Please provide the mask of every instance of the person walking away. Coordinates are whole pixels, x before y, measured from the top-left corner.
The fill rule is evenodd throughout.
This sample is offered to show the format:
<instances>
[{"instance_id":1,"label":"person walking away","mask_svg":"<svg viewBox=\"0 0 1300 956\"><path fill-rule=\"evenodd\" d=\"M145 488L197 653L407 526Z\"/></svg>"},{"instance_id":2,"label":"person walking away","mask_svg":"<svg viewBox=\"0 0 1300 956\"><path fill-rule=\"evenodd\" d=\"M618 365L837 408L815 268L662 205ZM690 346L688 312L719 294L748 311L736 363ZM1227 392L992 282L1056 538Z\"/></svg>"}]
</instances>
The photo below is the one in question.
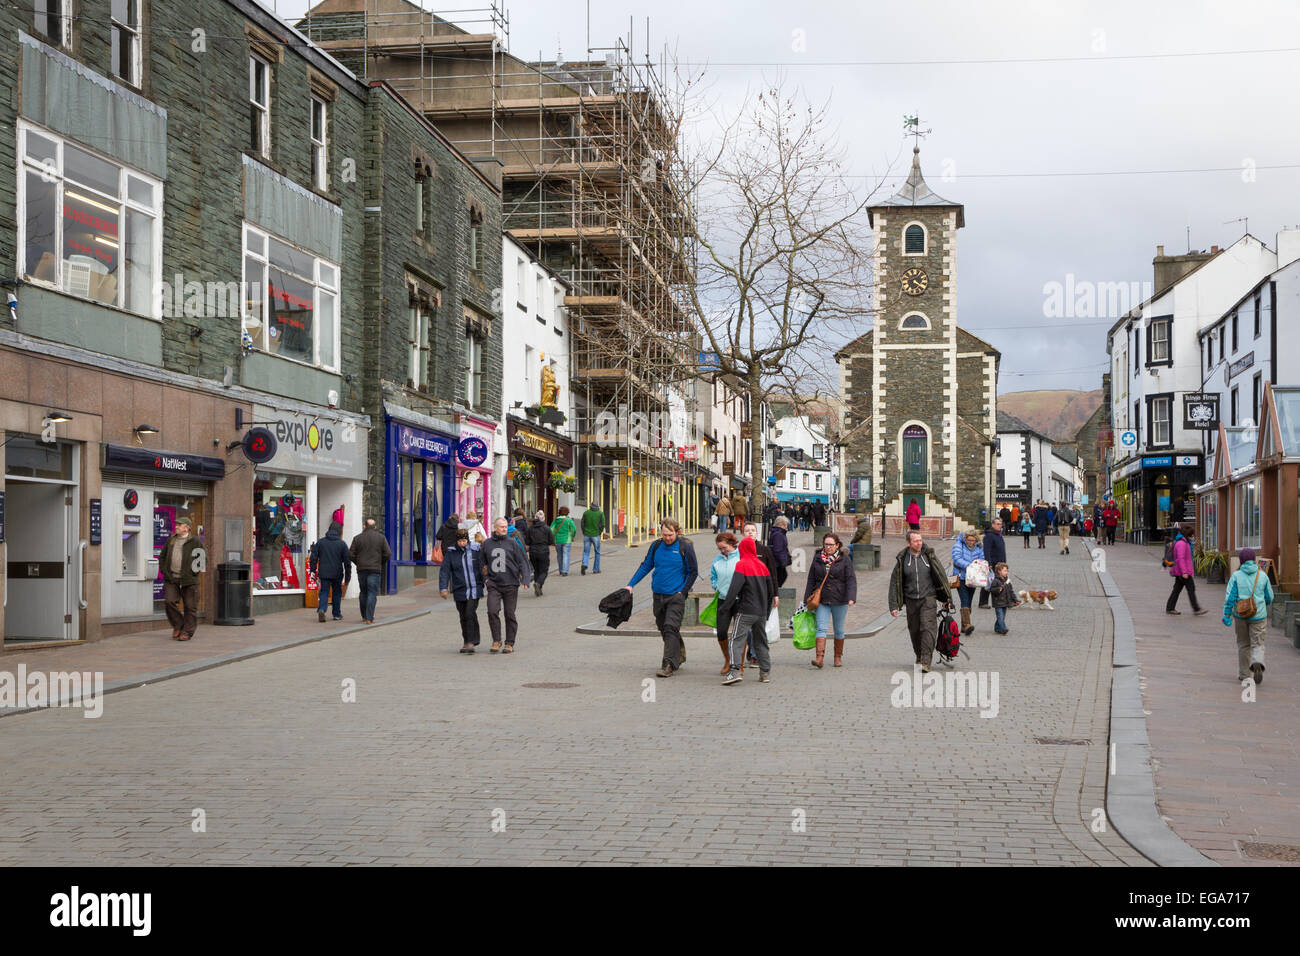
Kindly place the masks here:
<instances>
[{"instance_id":1,"label":"person walking away","mask_svg":"<svg viewBox=\"0 0 1300 956\"><path fill-rule=\"evenodd\" d=\"M527 560L528 554L528 547L524 535L528 528L527 522L521 512L517 511L509 520L507 528L507 536L517 544Z\"/></svg>"},{"instance_id":2,"label":"person walking away","mask_svg":"<svg viewBox=\"0 0 1300 956\"><path fill-rule=\"evenodd\" d=\"M789 550L788 537L788 520L783 516L778 514L772 521L772 529L769 535L769 542L768 547L774 559L776 566L776 579L775 584L778 591L784 584L788 576L788 569L792 563L792 558Z\"/></svg>"},{"instance_id":3,"label":"person walking away","mask_svg":"<svg viewBox=\"0 0 1300 956\"><path fill-rule=\"evenodd\" d=\"M974 560L986 560L976 532L970 529L954 543L951 554L954 573L958 580L958 592L960 607L962 634L967 635L973 633L974 627L971 621L971 605L975 588L966 584L966 570Z\"/></svg>"},{"instance_id":4,"label":"person walking away","mask_svg":"<svg viewBox=\"0 0 1300 956\"><path fill-rule=\"evenodd\" d=\"M160 557L160 564L163 572L165 608L169 622L172 626L172 639L187 642L194 637L197 627L197 610L199 606L202 574L205 568L206 554L201 541L191 534L191 520L187 514L176 518L174 533L167 539Z\"/></svg>"},{"instance_id":5,"label":"person walking away","mask_svg":"<svg viewBox=\"0 0 1300 956\"><path fill-rule=\"evenodd\" d=\"M1166 605L1166 613L1172 615L1182 614L1176 608L1178 596L1182 590L1186 589L1195 614L1199 616L1207 613L1207 609L1200 607L1196 595L1194 580L1194 568L1190 537L1193 532L1180 526L1175 526L1176 534L1173 544L1173 563L1168 572L1176 579Z\"/></svg>"},{"instance_id":6,"label":"person walking away","mask_svg":"<svg viewBox=\"0 0 1300 956\"><path fill-rule=\"evenodd\" d=\"M1011 509L1010 521L1003 526L1009 529L1019 529L1021 510L1019 504L1015 502Z\"/></svg>"},{"instance_id":7,"label":"person walking away","mask_svg":"<svg viewBox=\"0 0 1300 956\"><path fill-rule=\"evenodd\" d=\"M732 514L732 504L729 497L724 494L719 497L715 510L716 527L719 532L730 530L730 525Z\"/></svg>"},{"instance_id":8,"label":"person walking away","mask_svg":"<svg viewBox=\"0 0 1300 956\"><path fill-rule=\"evenodd\" d=\"M670 678L686 659L680 629L686 598L698 575L698 564L692 543L681 535L680 525L674 519L666 519L660 523L660 539L651 545L642 563L625 587L631 593L641 579L650 573L655 622L663 640L663 664L655 676Z\"/></svg>"},{"instance_id":9,"label":"person walking away","mask_svg":"<svg viewBox=\"0 0 1300 956\"><path fill-rule=\"evenodd\" d=\"M569 576L571 543L577 534L577 525L569 515L569 507L561 506L555 519L550 526L554 539L560 576Z\"/></svg>"},{"instance_id":10,"label":"person walking away","mask_svg":"<svg viewBox=\"0 0 1300 956\"><path fill-rule=\"evenodd\" d=\"M327 606L331 606L333 620L342 621L341 606L343 591L351 577L351 564L348 545L341 540L342 526L337 522L332 522L325 536L313 546L311 556L311 570L319 579L321 586L318 597L318 620L323 623L326 619L325 613Z\"/></svg>"},{"instance_id":11,"label":"person walking away","mask_svg":"<svg viewBox=\"0 0 1300 956\"><path fill-rule=\"evenodd\" d=\"M458 527L463 527L469 532L469 540L473 543L482 544L486 539L487 533L485 527L479 519L477 512L469 509Z\"/></svg>"},{"instance_id":12,"label":"person walking away","mask_svg":"<svg viewBox=\"0 0 1300 956\"><path fill-rule=\"evenodd\" d=\"M734 496L732 502L732 510L735 530L743 530L748 511L748 503L742 494L738 492Z\"/></svg>"},{"instance_id":13,"label":"person walking away","mask_svg":"<svg viewBox=\"0 0 1300 956\"><path fill-rule=\"evenodd\" d=\"M942 602L946 607L951 607L951 595L947 577L932 548L926 546L920 531L908 531L907 544L896 556L889 584L889 611L895 618L905 609L908 628L917 663L925 673L930 672L937 636L937 603Z\"/></svg>"},{"instance_id":14,"label":"person walking away","mask_svg":"<svg viewBox=\"0 0 1300 956\"><path fill-rule=\"evenodd\" d=\"M1004 529L1008 529L1011 527L1012 515L1011 510L1005 505L998 511L998 516L1002 521Z\"/></svg>"},{"instance_id":15,"label":"person walking away","mask_svg":"<svg viewBox=\"0 0 1300 956\"><path fill-rule=\"evenodd\" d=\"M459 515L453 512L439 528L436 534L436 538L444 553L450 548L455 546L459 524Z\"/></svg>"},{"instance_id":16,"label":"person walking away","mask_svg":"<svg viewBox=\"0 0 1300 956\"><path fill-rule=\"evenodd\" d=\"M458 613L463 644L460 653L473 654L480 642L480 630L477 615L478 602L483 593L484 582L481 546L470 541L467 528L458 528L456 542L452 548L444 551L444 560L439 573L440 597L445 600L450 596L454 598Z\"/></svg>"},{"instance_id":17,"label":"person walking away","mask_svg":"<svg viewBox=\"0 0 1300 956\"><path fill-rule=\"evenodd\" d=\"M1006 562L999 562L993 569L993 576L990 586L993 607L995 612L995 633L1003 635L1009 633L1006 624L1006 610L1016 603L1014 589L1009 580L1009 568Z\"/></svg>"},{"instance_id":18,"label":"person walking away","mask_svg":"<svg viewBox=\"0 0 1300 956\"><path fill-rule=\"evenodd\" d=\"M1107 540L1107 545L1114 545L1115 541L1115 536L1120 513L1118 508L1112 501L1108 506L1104 514Z\"/></svg>"},{"instance_id":19,"label":"person walking away","mask_svg":"<svg viewBox=\"0 0 1300 956\"><path fill-rule=\"evenodd\" d=\"M710 570L710 583L719 603L715 628L720 648L724 658L724 664L719 676L726 676L730 670L730 654L729 647L731 610L724 611L721 606L730 589L732 575L739 559L738 540L732 532L724 531L716 535L715 541L719 554L713 560Z\"/></svg>"},{"instance_id":20,"label":"person walking away","mask_svg":"<svg viewBox=\"0 0 1300 956\"><path fill-rule=\"evenodd\" d=\"M857 593L856 577L850 558L843 548L842 540L832 531L823 536L821 549L813 557L807 578L803 600L806 605L813 594L819 591L819 600L815 611L816 617L815 658L809 663L819 669L823 668L827 636L833 629L834 651L834 667L841 667L845 635L845 623L848 607L855 605Z\"/></svg>"},{"instance_id":21,"label":"person walking away","mask_svg":"<svg viewBox=\"0 0 1300 956\"><path fill-rule=\"evenodd\" d=\"M1094 526L1093 519L1090 515L1084 518L1083 531L1083 536L1092 536Z\"/></svg>"},{"instance_id":22,"label":"person walking away","mask_svg":"<svg viewBox=\"0 0 1300 956\"><path fill-rule=\"evenodd\" d=\"M1244 681L1252 677L1257 685L1262 682L1264 670L1264 646L1270 606L1274 600L1274 591L1267 575L1261 574L1254 549L1244 548L1239 552L1240 568L1231 576L1225 596L1223 622L1225 626L1235 626L1236 643L1238 654L1238 681ZM1253 600L1253 614L1250 604Z\"/></svg>"},{"instance_id":23,"label":"person walking away","mask_svg":"<svg viewBox=\"0 0 1300 956\"><path fill-rule=\"evenodd\" d=\"M1071 526L1073 519L1070 509L1067 504L1060 504L1055 515L1055 522L1060 540L1061 549L1059 553L1063 555L1068 555Z\"/></svg>"},{"instance_id":24,"label":"person walking away","mask_svg":"<svg viewBox=\"0 0 1300 956\"><path fill-rule=\"evenodd\" d=\"M583 547L581 570L581 574L586 575L589 565L588 561L590 552L594 550L594 558L593 573L600 574L600 552L601 536L605 529L605 517L596 500L584 512L582 519Z\"/></svg>"},{"instance_id":25,"label":"person walking away","mask_svg":"<svg viewBox=\"0 0 1300 956\"><path fill-rule=\"evenodd\" d=\"M776 576L778 565L775 557L767 545L760 541L757 524L751 521L745 523L742 529L743 537L748 538L754 541L758 559L767 567L769 575L774 583ZM752 664L757 663L757 657L751 648L748 657L748 662ZM766 638L766 617L762 623L764 632L762 637ZM777 597L774 590L774 601Z\"/></svg>"},{"instance_id":26,"label":"person walking away","mask_svg":"<svg viewBox=\"0 0 1300 956\"><path fill-rule=\"evenodd\" d=\"M1024 545L1024 549L1030 549L1030 538L1034 528L1032 517L1028 510L1021 513L1019 529L1023 537Z\"/></svg>"},{"instance_id":27,"label":"person walking away","mask_svg":"<svg viewBox=\"0 0 1300 956\"><path fill-rule=\"evenodd\" d=\"M533 571L533 584L535 596L540 598L543 594L543 587L549 573L550 559L550 550L555 542L554 534L545 522L544 512L537 511L525 534L525 538Z\"/></svg>"},{"instance_id":28,"label":"person walking away","mask_svg":"<svg viewBox=\"0 0 1300 956\"><path fill-rule=\"evenodd\" d=\"M1104 514L1105 510L1100 502L1096 502L1093 507L1092 514L1094 535L1097 543L1101 545L1104 526Z\"/></svg>"},{"instance_id":29,"label":"person walking away","mask_svg":"<svg viewBox=\"0 0 1300 956\"><path fill-rule=\"evenodd\" d=\"M982 544L983 555L991 569L997 562L1005 562L1007 557L1005 541L1002 535L1002 523L1000 518L994 518L991 526L984 536ZM990 596L988 589L982 589L978 605L979 609L988 609Z\"/></svg>"},{"instance_id":30,"label":"person walking away","mask_svg":"<svg viewBox=\"0 0 1300 956\"><path fill-rule=\"evenodd\" d=\"M1038 549L1045 549L1045 536L1050 526L1049 513L1045 505L1041 504L1034 509L1034 529L1037 539Z\"/></svg>"},{"instance_id":31,"label":"person walking away","mask_svg":"<svg viewBox=\"0 0 1300 956\"><path fill-rule=\"evenodd\" d=\"M364 523L364 530L353 539L349 552L349 557L356 568L359 585L359 600L362 619L373 625L377 601L381 586L381 576L392 556L391 550L383 534L379 532L375 518L367 518Z\"/></svg>"},{"instance_id":32,"label":"person walking away","mask_svg":"<svg viewBox=\"0 0 1300 956\"><path fill-rule=\"evenodd\" d=\"M906 521L910 530L920 530L921 509L916 499L912 498L906 510Z\"/></svg>"},{"instance_id":33,"label":"person walking away","mask_svg":"<svg viewBox=\"0 0 1300 956\"><path fill-rule=\"evenodd\" d=\"M518 629L516 609L520 589L529 587L532 567L524 550L509 535L509 524L505 518L498 518L494 523L492 536L482 545L481 554L488 621L492 639L490 652L504 651L507 655L514 652ZM503 612L505 620L504 648L502 647L501 616Z\"/></svg>"},{"instance_id":34,"label":"person walking away","mask_svg":"<svg viewBox=\"0 0 1300 956\"><path fill-rule=\"evenodd\" d=\"M760 635L758 628L766 622L775 599L769 568L757 557L756 538L747 536L739 541L739 558L733 571L727 595L719 604L720 614L724 609L730 617L729 645L730 649L730 670L721 683L728 686L742 682L741 663L744 659L746 643L753 649L760 669L759 682L770 682L771 661L765 630Z\"/></svg>"}]
</instances>

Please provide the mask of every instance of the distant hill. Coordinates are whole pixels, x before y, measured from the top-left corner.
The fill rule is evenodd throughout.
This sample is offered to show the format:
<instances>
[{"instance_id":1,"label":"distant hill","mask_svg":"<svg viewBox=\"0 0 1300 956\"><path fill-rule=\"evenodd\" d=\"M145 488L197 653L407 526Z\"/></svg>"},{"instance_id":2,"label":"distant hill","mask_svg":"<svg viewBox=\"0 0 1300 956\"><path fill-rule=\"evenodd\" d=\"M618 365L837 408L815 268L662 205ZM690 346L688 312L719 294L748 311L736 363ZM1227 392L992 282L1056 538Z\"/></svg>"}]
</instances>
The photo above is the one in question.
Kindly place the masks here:
<instances>
[{"instance_id":1,"label":"distant hill","mask_svg":"<svg viewBox=\"0 0 1300 956\"><path fill-rule=\"evenodd\" d=\"M1073 439L1077 431L1099 407L1103 398L1102 389L1089 391L1069 390L1039 390L1005 393L998 396L998 407L1056 441L1068 441Z\"/></svg>"}]
</instances>

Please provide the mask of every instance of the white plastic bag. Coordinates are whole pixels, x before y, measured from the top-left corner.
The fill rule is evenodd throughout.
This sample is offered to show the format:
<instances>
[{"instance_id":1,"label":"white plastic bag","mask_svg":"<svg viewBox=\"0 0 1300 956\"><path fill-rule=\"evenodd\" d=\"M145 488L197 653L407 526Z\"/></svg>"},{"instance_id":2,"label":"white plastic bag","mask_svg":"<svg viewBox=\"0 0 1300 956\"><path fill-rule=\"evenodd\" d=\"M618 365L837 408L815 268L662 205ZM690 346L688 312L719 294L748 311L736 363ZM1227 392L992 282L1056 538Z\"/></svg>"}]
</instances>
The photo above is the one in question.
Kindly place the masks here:
<instances>
[{"instance_id":1,"label":"white plastic bag","mask_svg":"<svg viewBox=\"0 0 1300 956\"><path fill-rule=\"evenodd\" d=\"M987 588L990 582L990 567L987 561L977 558L968 565L965 576L965 584L969 587Z\"/></svg>"},{"instance_id":2,"label":"white plastic bag","mask_svg":"<svg viewBox=\"0 0 1300 956\"><path fill-rule=\"evenodd\" d=\"M778 608L773 608L770 613L766 623L766 635L769 646L778 642L780 637L780 630Z\"/></svg>"}]
</instances>

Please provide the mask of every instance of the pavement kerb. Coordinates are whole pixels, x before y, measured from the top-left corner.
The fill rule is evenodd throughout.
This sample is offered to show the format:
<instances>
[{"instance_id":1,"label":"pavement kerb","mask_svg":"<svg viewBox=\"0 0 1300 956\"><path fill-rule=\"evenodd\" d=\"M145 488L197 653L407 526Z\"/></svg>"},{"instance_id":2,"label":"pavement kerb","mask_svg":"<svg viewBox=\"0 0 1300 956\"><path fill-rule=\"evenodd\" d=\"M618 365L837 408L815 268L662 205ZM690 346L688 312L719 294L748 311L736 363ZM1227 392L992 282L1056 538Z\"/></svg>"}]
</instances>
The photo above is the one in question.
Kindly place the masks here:
<instances>
[{"instance_id":1,"label":"pavement kerb","mask_svg":"<svg viewBox=\"0 0 1300 956\"><path fill-rule=\"evenodd\" d=\"M399 623L430 614L437 605L432 605L426 608L407 612L378 621L373 625L359 624L283 640L194 661L146 674L107 683L100 692L104 695L192 674L287 649L365 631L371 633L387 625ZM86 694L82 693L81 698L51 702L47 705L0 710L0 718L77 703Z\"/></svg>"},{"instance_id":2,"label":"pavement kerb","mask_svg":"<svg viewBox=\"0 0 1300 956\"><path fill-rule=\"evenodd\" d=\"M1113 625L1113 649L1109 740L1111 761L1106 792L1106 814L1116 831L1136 850L1159 866L1220 866L1181 839L1161 818L1155 798L1151 752L1141 694L1134 627L1126 604L1109 572L1096 569L1094 545L1085 539L1085 545L1094 556L1094 567L1110 607Z\"/></svg>"}]
</instances>

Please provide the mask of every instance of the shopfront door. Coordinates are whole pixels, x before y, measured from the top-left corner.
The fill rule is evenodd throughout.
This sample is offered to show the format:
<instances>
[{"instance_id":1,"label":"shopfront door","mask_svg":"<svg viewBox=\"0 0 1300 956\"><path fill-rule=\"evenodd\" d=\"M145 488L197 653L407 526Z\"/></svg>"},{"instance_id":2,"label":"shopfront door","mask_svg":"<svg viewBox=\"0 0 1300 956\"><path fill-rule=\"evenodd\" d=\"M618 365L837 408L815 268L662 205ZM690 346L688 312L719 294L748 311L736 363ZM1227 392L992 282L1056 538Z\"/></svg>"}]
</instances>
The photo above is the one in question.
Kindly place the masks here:
<instances>
[{"instance_id":1,"label":"shopfront door","mask_svg":"<svg viewBox=\"0 0 1300 956\"><path fill-rule=\"evenodd\" d=\"M19 481L9 478L5 486L7 569L5 604L5 641L44 641L72 639L76 637L72 624L71 589L74 567L70 540L73 523L73 489L63 484Z\"/></svg>"}]
</instances>

